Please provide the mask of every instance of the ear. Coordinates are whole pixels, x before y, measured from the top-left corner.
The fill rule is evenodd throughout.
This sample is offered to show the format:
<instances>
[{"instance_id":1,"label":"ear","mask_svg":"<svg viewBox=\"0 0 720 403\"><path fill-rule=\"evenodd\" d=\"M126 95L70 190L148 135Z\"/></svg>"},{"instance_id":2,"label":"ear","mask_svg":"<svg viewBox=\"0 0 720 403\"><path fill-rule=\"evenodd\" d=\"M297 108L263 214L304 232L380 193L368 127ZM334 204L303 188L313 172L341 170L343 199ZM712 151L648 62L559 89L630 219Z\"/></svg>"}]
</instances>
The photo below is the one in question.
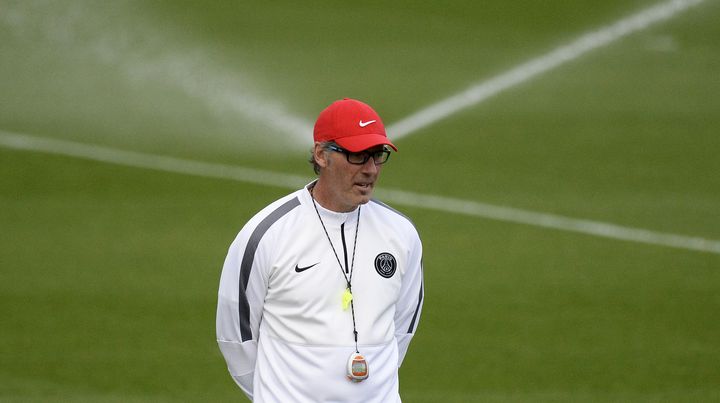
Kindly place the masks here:
<instances>
[{"instance_id":1,"label":"ear","mask_svg":"<svg viewBox=\"0 0 720 403\"><path fill-rule=\"evenodd\" d=\"M322 146L320 142L315 142L314 146L313 151L314 158L317 164L322 168L327 167L329 163L328 158L327 151Z\"/></svg>"}]
</instances>

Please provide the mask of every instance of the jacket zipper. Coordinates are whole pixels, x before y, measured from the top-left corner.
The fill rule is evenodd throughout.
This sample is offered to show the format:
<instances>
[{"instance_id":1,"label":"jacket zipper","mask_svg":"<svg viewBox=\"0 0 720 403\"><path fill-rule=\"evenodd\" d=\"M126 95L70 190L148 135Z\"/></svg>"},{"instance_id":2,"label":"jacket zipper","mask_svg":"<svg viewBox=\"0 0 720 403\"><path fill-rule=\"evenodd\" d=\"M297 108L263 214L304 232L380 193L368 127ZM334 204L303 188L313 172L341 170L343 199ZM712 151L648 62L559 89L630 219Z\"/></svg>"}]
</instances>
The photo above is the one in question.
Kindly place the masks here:
<instances>
[{"instance_id":1,"label":"jacket zipper","mask_svg":"<svg viewBox=\"0 0 720 403\"><path fill-rule=\"evenodd\" d=\"M343 246L345 265L345 273L349 273L348 261L348 257L344 230L345 223L344 222L341 226L341 238Z\"/></svg>"}]
</instances>

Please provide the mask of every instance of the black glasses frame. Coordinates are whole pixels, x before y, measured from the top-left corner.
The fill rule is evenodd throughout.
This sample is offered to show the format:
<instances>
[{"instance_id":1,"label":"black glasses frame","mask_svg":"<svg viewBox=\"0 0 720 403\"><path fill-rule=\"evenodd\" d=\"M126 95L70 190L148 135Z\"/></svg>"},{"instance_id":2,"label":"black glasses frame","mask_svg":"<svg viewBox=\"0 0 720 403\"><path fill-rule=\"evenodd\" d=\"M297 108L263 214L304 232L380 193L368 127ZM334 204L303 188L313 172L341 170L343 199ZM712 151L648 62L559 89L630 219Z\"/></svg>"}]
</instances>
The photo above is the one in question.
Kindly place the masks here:
<instances>
[{"instance_id":1,"label":"black glasses frame","mask_svg":"<svg viewBox=\"0 0 720 403\"><path fill-rule=\"evenodd\" d=\"M344 154L348 162L355 165L364 165L371 157L376 165L381 165L387 162L391 153L388 149L384 148L381 150L373 152L361 151L363 152L351 152L336 145L332 144L325 147L330 150Z\"/></svg>"}]
</instances>

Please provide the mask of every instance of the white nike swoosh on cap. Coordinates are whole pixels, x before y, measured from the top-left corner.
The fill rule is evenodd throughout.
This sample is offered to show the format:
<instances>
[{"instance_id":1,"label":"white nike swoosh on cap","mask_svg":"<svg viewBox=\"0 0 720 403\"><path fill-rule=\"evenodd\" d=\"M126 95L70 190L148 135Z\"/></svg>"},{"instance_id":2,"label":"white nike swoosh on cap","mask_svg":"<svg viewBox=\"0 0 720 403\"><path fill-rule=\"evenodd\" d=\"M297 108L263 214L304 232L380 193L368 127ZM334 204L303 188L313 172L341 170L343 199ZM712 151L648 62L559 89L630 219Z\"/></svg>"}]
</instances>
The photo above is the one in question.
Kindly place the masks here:
<instances>
[{"instance_id":1,"label":"white nike swoosh on cap","mask_svg":"<svg viewBox=\"0 0 720 403\"><path fill-rule=\"evenodd\" d=\"M364 127L368 126L368 125L376 122L376 120L372 120L365 122L364 123L361 119L359 122L359 125L360 127Z\"/></svg>"}]
</instances>

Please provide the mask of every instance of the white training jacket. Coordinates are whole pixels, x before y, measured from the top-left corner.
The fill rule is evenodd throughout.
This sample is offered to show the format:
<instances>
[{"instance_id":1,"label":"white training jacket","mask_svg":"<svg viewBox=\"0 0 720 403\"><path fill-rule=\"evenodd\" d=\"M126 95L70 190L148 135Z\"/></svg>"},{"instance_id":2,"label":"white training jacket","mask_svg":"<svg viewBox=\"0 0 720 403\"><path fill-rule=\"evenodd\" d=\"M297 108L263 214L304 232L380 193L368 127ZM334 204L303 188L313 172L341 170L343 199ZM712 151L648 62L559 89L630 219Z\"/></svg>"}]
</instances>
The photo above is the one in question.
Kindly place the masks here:
<instances>
[{"instance_id":1,"label":"white training jacket","mask_svg":"<svg viewBox=\"0 0 720 403\"><path fill-rule=\"evenodd\" d=\"M230 247L221 275L217 313L217 341L233 378L250 399L259 402L400 402L398 371L420 318L423 303L422 246L416 229L406 217L375 199L360 207L359 226L355 243L358 210L348 213L335 213L316 204L338 257L331 248L306 187L274 202L254 216L242 229ZM359 349L368 362L369 378L356 384L346 378L347 362L355 347L351 309L343 310L342 297L347 284L342 271L352 266L352 290ZM354 243L356 248L353 268L352 258Z\"/></svg>"}]
</instances>

